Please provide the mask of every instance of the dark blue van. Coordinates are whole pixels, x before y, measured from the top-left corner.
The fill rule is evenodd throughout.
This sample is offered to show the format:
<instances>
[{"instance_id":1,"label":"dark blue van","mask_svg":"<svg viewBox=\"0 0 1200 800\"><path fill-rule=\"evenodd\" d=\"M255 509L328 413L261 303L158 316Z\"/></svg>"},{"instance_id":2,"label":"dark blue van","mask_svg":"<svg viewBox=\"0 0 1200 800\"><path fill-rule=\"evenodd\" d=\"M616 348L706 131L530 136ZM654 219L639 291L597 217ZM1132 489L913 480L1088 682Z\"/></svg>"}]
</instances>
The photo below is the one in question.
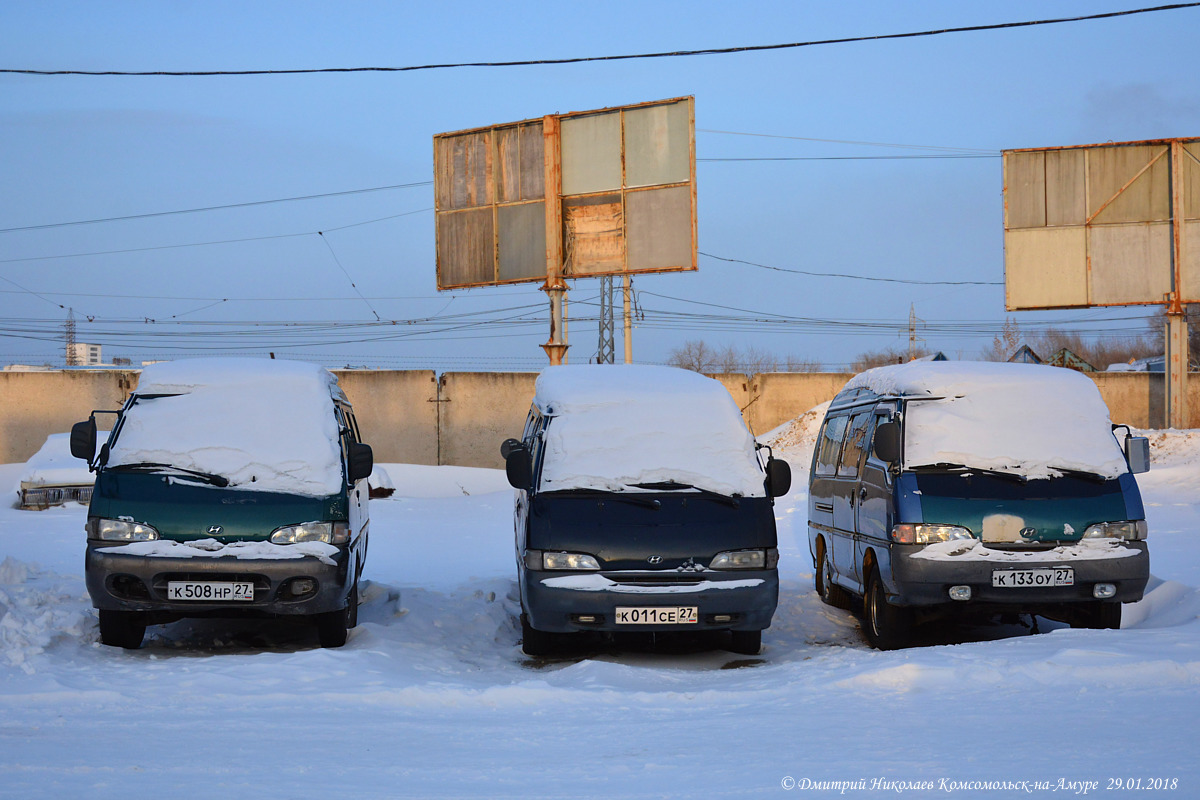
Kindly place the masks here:
<instances>
[{"instance_id":1,"label":"dark blue van","mask_svg":"<svg viewBox=\"0 0 1200 800\"><path fill-rule=\"evenodd\" d=\"M510 482L518 490L515 507L515 542L521 609L522 642L525 653L539 656L555 650L566 635L583 631L628 632L730 631L733 652L757 654L763 629L769 628L778 600L777 537L772 499L790 488L790 468L783 460L763 459L729 392L720 383L697 373L664 367L591 365L552 367L541 373L522 438L507 441L502 449Z\"/></svg>"}]
</instances>

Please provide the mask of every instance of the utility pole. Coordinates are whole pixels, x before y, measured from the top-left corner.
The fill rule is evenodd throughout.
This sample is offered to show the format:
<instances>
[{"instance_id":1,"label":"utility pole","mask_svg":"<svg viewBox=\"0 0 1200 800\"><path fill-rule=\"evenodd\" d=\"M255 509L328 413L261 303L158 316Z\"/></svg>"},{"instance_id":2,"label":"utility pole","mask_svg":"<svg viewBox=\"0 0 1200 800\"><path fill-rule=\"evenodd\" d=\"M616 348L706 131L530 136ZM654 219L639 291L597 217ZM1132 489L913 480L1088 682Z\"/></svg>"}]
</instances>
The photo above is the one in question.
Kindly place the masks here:
<instances>
[{"instance_id":1,"label":"utility pole","mask_svg":"<svg viewBox=\"0 0 1200 800\"><path fill-rule=\"evenodd\" d=\"M73 308L68 308L68 316L65 325L65 344L66 366L70 367L79 365L77 356L76 339L76 325L73 313Z\"/></svg>"},{"instance_id":2,"label":"utility pole","mask_svg":"<svg viewBox=\"0 0 1200 800\"><path fill-rule=\"evenodd\" d=\"M632 333L631 310L632 278L627 272L623 277L623 317L624 364L632 364Z\"/></svg>"},{"instance_id":3,"label":"utility pole","mask_svg":"<svg viewBox=\"0 0 1200 800\"><path fill-rule=\"evenodd\" d=\"M601 281L599 327L599 338L596 363L602 363L613 364L615 355L613 307L613 281L612 276L602 276Z\"/></svg>"},{"instance_id":4,"label":"utility pole","mask_svg":"<svg viewBox=\"0 0 1200 800\"><path fill-rule=\"evenodd\" d=\"M908 330L908 337L909 341L908 350L908 361L916 360L917 354L916 342L924 340L917 336L918 323L925 323L923 319L917 317L915 313L915 304L910 303L910 310Z\"/></svg>"}]
</instances>

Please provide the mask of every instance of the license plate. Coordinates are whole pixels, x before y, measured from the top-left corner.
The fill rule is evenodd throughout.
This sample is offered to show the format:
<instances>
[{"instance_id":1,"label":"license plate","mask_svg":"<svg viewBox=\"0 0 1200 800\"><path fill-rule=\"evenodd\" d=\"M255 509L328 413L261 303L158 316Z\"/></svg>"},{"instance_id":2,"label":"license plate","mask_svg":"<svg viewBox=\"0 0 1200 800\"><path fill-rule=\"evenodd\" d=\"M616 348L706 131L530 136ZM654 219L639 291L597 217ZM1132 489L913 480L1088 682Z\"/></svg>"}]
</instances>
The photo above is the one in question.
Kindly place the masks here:
<instances>
[{"instance_id":1,"label":"license plate","mask_svg":"<svg viewBox=\"0 0 1200 800\"><path fill-rule=\"evenodd\" d=\"M254 587L252 582L168 582L168 599L172 600L220 602L225 601L252 601L254 597Z\"/></svg>"},{"instance_id":2,"label":"license plate","mask_svg":"<svg viewBox=\"0 0 1200 800\"><path fill-rule=\"evenodd\" d=\"M696 624L698 617L698 607L616 607L615 612L616 624Z\"/></svg>"},{"instance_id":3,"label":"license plate","mask_svg":"<svg viewBox=\"0 0 1200 800\"><path fill-rule=\"evenodd\" d=\"M1005 570L993 570L993 587L1004 588L1026 588L1072 586L1074 582L1073 577L1073 568L1067 567L1058 567L1049 569Z\"/></svg>"}]
</instances>

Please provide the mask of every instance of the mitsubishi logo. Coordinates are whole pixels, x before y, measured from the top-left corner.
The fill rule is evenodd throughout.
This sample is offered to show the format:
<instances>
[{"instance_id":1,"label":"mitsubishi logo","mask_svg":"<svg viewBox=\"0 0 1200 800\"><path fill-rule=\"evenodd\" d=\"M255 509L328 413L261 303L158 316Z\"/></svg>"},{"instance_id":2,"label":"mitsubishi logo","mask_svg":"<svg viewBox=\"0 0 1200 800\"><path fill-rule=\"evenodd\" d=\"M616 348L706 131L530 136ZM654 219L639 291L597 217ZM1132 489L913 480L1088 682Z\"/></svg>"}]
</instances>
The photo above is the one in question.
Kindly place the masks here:
<instances>
[{"instance_id":1,"label":"mitsubishi logo","mask_svg":"<svg viewBox=\"0 0 1200 800\"><path fill-rule=\"evenodd\" d=\"M217 536L221 534L223 527L219 525L210 525L207 529L207 533L211 536Z\"/></svg>"},{"instance_id":2,"label":"mitsubishi logo","mask_svg":"<svg viewBox=\"0 0 1200 800\"><path fill-rule=\"evenodd\" d=\"M662 563L663 559L660 555L653 555L647 558L648 563L653 565L657 565Z\"/></svg>"}]
</instances>

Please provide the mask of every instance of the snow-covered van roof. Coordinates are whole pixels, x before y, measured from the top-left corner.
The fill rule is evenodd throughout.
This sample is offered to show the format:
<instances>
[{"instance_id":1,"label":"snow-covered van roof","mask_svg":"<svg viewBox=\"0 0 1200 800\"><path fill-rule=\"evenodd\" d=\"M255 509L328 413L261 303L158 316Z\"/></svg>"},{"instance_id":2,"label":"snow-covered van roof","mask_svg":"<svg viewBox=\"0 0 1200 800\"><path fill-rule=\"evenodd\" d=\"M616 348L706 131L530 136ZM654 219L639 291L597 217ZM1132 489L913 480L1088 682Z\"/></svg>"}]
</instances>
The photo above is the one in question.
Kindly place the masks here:
<instances>
[{"instance_id":1,"label":"snow-covered van roof","mask_svg":"<svg viewBox=\"0 0 1200 800\"><path fill-rule=\"evenodd\" d=\"M322 496L340 492L343 480L338 426L330 398L343 396L332 373L319 366L297 362L262 359L196 359L150 365L143 369L135 394L144 398L129 409L107 462L109 466L151 462L225 476L231 482L228 488ZM172 395L148 399L146 395Z\"/></svg>"},{"instance_id":2,"label":"snow-covered van roof","mask_svg":"<svg viewBox=\"0 0 1200 800\"><path fill-rule=\"evenodd\" d=\"M673 481L724 494L757 497L765 496L764 476L755 451L755 442L729 392L716 380L688 370L640 365L579 365L548 367L537 379L534 403L541 413L555 418L547 427L541 482L541 490L592 489L608 491L639 491L634 485Z\"/></svg>"},{"instance_id":3,"label":"snow-covered van roof","mask_svg":"<svg viewBox=\"0 0 1200 800\"><path fill-rule=\"evenodd\" d=\"M906 404L904 467L945 463L1010 472L1029 478L1048 478L1068 470L1079 470L1112 478L1128 471L1124 455L1112 432L1108 410L1094 381L1073 370L1042 365L986 362L912 363L871 369L852 378L842 392L864 389L881 396L900 395L911 399L938 398Z\"/></svg>"}]
</instances>

